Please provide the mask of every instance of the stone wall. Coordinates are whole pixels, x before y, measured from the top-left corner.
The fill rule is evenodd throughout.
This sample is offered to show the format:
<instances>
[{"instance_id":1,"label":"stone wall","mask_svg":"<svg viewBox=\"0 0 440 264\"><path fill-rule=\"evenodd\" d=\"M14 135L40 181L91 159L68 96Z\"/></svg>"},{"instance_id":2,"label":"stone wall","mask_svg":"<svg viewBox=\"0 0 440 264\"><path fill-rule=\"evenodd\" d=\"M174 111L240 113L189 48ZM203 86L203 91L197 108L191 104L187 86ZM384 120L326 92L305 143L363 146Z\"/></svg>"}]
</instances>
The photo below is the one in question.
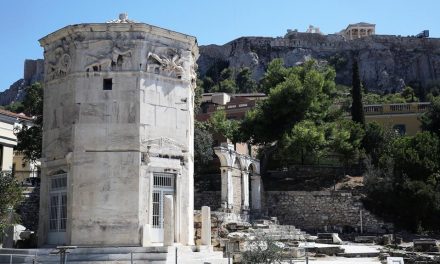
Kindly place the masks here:
<instances>
[{"instance_id":1,"label":"stone wall","mask_svg":"<svg viewBox=\"0 0 440 264\"><path fill-rule=\"evenodd\" d=\"M363 232L367 233L378 233L389 232L393 228L391 224L384 223L384 221L368 212L363 206L360 194L354 193L347 191L314 191L310 192L298 191L265 191L266 199L266 204L275 206L267 207L268 215L277 217L280 223L284 225L293 225L304 230L313 231L317 231L360 232L361 220L361 211L362 213L362 220Z\"/></svg>"},{"instance_id":2,"label":"stone wall","mask_svg":"<svg viewBox=\"0 0 440 264\"><path fill-rule=\"evenodd\" d=\"M194 194L194 209L197 210L201 210L202 205L203 206L209 206L212 210L216 210L220 208L221 208L221 191L196 191Z\"/></svg>"},{"instance_id":3,"label":"stone wall","mask_svg":"<svg viewBox=\"0 0 440 264\"><path fill-rule=\"evenodd\" d=\"M227 235L227 231L222 226L223 222L222 218L216 215L221 213L211 211L211 244L215 251L223 251L224 245L221 236ZM194 210L194 243L198 246L202 245L202 213L198 210Z\"/></svg>"}]
</instances>

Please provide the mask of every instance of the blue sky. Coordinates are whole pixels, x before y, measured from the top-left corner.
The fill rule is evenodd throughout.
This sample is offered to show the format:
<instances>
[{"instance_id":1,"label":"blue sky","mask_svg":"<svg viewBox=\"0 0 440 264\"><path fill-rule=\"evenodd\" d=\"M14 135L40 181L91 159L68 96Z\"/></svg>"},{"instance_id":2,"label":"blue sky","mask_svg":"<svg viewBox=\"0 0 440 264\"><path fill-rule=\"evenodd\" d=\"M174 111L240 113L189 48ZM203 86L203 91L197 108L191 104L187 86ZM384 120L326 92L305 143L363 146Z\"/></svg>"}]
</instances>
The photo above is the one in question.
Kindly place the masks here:
<instances>
[{"instance_id":1,"label":"blue sky","mask_svg":"<svg viewBox=\"0 0 440 264\"><path fill-rule=\"evenodd\" d=\"M43 58L43 51L38 43L38 39L66 25L91 22L103 22L116 18L120 12L127 12L130 19L162 27L196 36L200 45L211 44L222 44L241 36L283 36L288 28L305 31L309 24L319 27L325 33L334 33L346 27L349 23L364 22L376 23L376 34L413 35L424 29L429 29L432 37L440 37L440 0L370 0L366 1L346 0L272 0L268 1L256 0L187 0L183 1L151 0L134 1L130 0L66 0L62 1L46 0L1 0L0 5L1 22L0 27L0 50L1 54L0 73L0 92L23 76L23 63L26 58Z\"/></svg>"}]
</instances>

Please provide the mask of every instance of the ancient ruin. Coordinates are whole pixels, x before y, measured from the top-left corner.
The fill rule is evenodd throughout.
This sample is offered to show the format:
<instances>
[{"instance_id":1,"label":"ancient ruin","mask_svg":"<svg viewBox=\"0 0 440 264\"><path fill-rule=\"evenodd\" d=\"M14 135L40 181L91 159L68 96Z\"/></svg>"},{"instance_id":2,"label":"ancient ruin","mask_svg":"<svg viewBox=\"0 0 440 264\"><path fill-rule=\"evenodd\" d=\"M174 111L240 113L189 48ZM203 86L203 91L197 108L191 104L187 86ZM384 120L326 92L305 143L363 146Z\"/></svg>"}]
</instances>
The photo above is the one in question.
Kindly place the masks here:
<instances>
[{"instance_id":1,"label":"ancient ruin","mask_svg":"<svg viewBox=\"0 0 440 264\"><path fill-rule=\"evenodd\" d=\"M197 42L194 37L129 20L126 15L121 15L118 20L102 23L71 25L54 32L39 40L45 55L44 111L45 115L44 123L39 240L39 244L94 245L104 246L112 245L146 246L155 243L193 245L193 106L196 60L198 56ZM166 214L173 219L166 219Z\"/></svg>"},{"instance_id":2,"label":"ancient ruin","mask_svg":"<svg viewBox=\"0 0 440 264\"><path fill-rule=\"evenodd\" d=\"M353 24L349 24L346 29L341 31L340 33L348 40L352 40L357 38L361 38L373 35L375 35L375 24L365 23L366 22L361 22L359 23Z\"/></svg>"}]
</instances>

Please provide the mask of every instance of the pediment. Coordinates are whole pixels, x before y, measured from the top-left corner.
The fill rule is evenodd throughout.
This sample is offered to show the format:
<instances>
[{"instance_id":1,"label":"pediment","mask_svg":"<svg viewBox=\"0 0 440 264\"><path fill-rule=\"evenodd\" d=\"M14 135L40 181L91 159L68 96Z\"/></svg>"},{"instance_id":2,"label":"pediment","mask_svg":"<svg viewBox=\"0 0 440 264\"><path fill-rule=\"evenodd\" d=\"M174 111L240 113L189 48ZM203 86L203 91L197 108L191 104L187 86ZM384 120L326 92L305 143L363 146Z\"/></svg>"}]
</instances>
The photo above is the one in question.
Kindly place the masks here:
<instances>
[{"instance_id":1,"label":"pediment","mask_svg":"<svg viewBox=\"0 0 440 264\"><path fill-rule=\"evenodd\" d=\"M154 139L146 140L141 143L141 151L144 152L148 153L151 155L163 155L176 156L180 156L185 153L188 152L188 148L185 146L177 142L172 139L163 137L162 137Z\"/></svg>"}]
</instances>

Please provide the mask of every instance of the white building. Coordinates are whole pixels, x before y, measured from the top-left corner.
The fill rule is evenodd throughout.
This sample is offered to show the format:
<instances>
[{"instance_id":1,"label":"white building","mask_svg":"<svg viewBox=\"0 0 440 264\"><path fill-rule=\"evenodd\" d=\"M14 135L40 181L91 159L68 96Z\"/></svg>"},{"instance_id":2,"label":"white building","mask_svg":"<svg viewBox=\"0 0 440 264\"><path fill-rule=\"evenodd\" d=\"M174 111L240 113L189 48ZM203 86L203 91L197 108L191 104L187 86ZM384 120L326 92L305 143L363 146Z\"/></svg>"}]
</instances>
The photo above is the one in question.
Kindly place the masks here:
<instances>
[{"instance_id":1,"label":"white building","mask_svg":"<svg viewBox=\"0 0 440 264\"><path fill-rule=\"evenodd\" d=\"M44 50L45 67L44 100L44 126L39 231L39 244L96 245L140 245L144 246L164 242L164 214L174 215L173 223L174 241L183 245L194 244L193 207L193 103L196 74L195 70L198 53L197 43L194 37L149 25L128 20L125 14L120 19L106 23L81 24L68 26L49 34L39 41ZM165 195L172 195L174 201L173 212L164 212L163 202Z\"/></svg>"},{"instance_id":2,"label":"white building","mask_svg":"<svg viewBox=\"0 0 440 264\"><path fill-rule=\"evenodd\" d=\"M17 144L17 138L14 131L17 127L21 127L22 123L29 126L32 125L32 118L28 117L23 114L18 114L5 110L0 109L0 171L4 171L9 172L16 171L21 172L15 176L19 176L20 181L28 177L36 176L32 173L35 168L35 163L30 163L24 160L22 154L18 153L14 153L14 148Z\"/></svg>"}]
</instances>

